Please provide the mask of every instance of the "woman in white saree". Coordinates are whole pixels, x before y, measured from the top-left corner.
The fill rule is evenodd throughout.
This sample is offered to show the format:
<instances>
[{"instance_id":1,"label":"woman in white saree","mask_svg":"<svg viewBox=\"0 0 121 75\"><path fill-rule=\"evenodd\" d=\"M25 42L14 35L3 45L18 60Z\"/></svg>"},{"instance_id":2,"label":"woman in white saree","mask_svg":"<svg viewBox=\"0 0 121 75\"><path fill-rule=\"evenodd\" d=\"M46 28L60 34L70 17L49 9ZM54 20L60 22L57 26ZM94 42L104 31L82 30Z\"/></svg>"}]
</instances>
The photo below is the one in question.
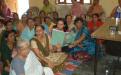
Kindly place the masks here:
<instances>
[{"instance_id":1,"label":"woman in white saree","mask_svg":"<svg viewBox=\"0 0 121 75\"><path fill-rule=\"evenodd\" d=\"M25 41L18 41L17 45L18 49L18 53L14 58L12 61L11 65L10 74L11 75L54 75L52 69L48 67L43 67L36 56L32 51L33 50L30 50L29 46L29 42Z\"/></svg>"}]
</instances>

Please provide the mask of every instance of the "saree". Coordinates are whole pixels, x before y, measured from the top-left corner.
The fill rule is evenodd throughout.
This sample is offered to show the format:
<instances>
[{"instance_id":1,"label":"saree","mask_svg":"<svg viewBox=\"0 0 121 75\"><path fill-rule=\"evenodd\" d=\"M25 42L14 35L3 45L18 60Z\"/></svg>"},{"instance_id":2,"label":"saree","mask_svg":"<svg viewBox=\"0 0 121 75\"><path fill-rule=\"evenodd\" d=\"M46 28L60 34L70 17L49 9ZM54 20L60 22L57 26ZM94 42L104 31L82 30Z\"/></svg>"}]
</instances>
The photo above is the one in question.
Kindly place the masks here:
<instances>
[{"instance_id":1,"label":"saree","mask_svg":"<svg viewBox=\"0 0 121 75\"><path fill-rule=\"evenodd\" d=\"M45 35L46 39L46 43L45 47L43 46L41 42L39 42L39 40L35 38L32 39L31 42L32 40L36 42L37 45L39 50L41 50L41 51L44 56L48 56L49 54L49 50L48 52L49 48L49 40L47 35Z\"/></svg>"},{"instance_id":2,"label":"saree","mask_svg":"<svg viewBox=\"0 0 121 75\"><path fill-rule=\"evenodd\" d=\"M57 68L58 70L60 66L62 69L62 66L61 66L64 61L66 60L67 56L66 54L61 52L57 53L52 53L48 51L49 49L49 40L47 34L46 37L46 46L44 47L41 42L38 42L40 41L35 38L32 39L31 42L34 41L37 42L32 44L32 42L31 45L35 44L33 45L37 44L38 49L41 50L42 54L49 60L55 64L56 64L55 68L52 70L57 71ZM34 46L34 48L35 48L35 47ZM45 64L45 66L46 66L46 65Z\"/></svg>"},{"instance_id":3,"label":"saree","mask_svg":"<svg viewBox=\"0 0 121 75\"><path fill-rule=\"evenodd\" d=\"M9 66L8 63L10 63L12 59L11 54L12 56L12 51L8 46L6 42L7 41L2 41L1 48L0 46L1 56L2 60L4 64L3 65L2 75L9 75L9 72L8 72L4 70L5 66Z\"/></svg>"},{"instance_id":4,"label":"saree","mask_svg":"<svg viewBox=\"0 0 121 75\"><path fill-rule=\"evenodd\" d=\"M81 34L82 35L85 35L85 39L81 42L80 41L80 45L82 45L82 47L77 46L73 48L73 50L71 52L72 54L80 51L84 51L90 54L90 55L94 55L95 53L95 43L93 39L92 39L88 29L86 29L88 28L83 26L82 29L79 30L76 35L75 40L75 41L79 39L80 39Z\"/></svg>"}]
</instances>

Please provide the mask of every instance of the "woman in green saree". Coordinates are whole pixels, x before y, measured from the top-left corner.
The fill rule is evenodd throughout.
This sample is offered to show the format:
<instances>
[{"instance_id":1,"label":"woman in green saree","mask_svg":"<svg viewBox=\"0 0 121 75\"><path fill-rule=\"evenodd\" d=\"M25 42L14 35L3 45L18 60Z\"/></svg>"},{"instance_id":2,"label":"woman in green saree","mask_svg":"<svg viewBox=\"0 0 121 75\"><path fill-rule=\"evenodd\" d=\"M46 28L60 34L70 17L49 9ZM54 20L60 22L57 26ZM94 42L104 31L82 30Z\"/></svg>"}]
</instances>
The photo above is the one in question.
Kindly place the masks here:
<instances>
[{"instance_id":1,"label":"woman in green saree","mask_svg":"<svg viewBox=\"0 0 121 75\"><path fill-rule=\"evenodd\" d=\"M39 59L42 64L42 60L43 61L46 63L47 63L48 66L52 68L53 68L53 69L55 72L57 68L59 71L59 67L63 68L61 66L62 62L63 63L67 56L66 54L62 52L59 52L55 49L58 49L56 47L52 47L49 42L49 37L48 36L44 31L44 27L39 25L40 26L36 26L35 29L36 34L35 39L34 37L31 41L31 46L33 50Z\"/></svg>"},{"instance_id":2,"label":"woman in green saree","mask_svg":"<svg viewBox=\"0 0 121 75\"><path fill-rule=\"evenodd\" d=\"M3 64L3 66L2 75L9 75L9 71L10 65L12 58L12 52L15 46L15 32L13 30L11 31L6 32L5 38L4 41L2 41L0 49L2 56L1 56Z\"/></svg>"},{"instance_id":3,"label":"woman in green saree","mask_svg":"<svg viewBox=\"0 0 121 75\"><path fill-rule=\"evenodd\" d=\"M31 45L32 49L39 59L41 63L42 62L46 63L49 67L53 67L55 65L53 63L46 58L44 57L48 56L50 51L49 50L49 39L47 35L44 31L44 27L40 25L39 25L35 27L35 31L36 35L31 41Z\"/></svg>"}]
</instances>

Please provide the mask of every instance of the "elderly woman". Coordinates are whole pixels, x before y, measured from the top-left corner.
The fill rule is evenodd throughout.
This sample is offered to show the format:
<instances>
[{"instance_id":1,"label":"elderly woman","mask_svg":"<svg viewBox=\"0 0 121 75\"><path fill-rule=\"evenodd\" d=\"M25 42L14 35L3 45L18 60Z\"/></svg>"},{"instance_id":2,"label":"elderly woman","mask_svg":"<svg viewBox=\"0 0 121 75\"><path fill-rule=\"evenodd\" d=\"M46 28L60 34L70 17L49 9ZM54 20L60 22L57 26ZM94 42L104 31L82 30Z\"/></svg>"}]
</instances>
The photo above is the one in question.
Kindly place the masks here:
<instances>
[{"instance_id":1,"label":"elderly woman","mask_svg":"<svg viewBox=\"0 0 121 75\"><path fill-rule=\"evenodd\" d=\"M17 44L18 52L17 54L12 61L11 66L10 75L44 75L42 74L47 75L54 75L51 69L47 67L42 67L41 63L38 61L38 59L35 54L31 51L29 46L30 46L28 41L20 40L20 42L19 40Z\"/></svg>"},{"instance_id":2,"label":"elderly woman","mask_svg":"<svg viewBox=\"0 0 121 75\"><path fill-rule=\"evenodd\" d=\"M84 26L83 25L83 20L80 18L76 18L74 22L74 24L75 24L77 29L77 33L75 39L75 40L72 45L69 45L71 55L72 54L73 55L78 52L81 51L87 52L89 55L94 55L95 49L95 44L93 40L92 40L88 29Z\"/></svg>"}]
</instances>

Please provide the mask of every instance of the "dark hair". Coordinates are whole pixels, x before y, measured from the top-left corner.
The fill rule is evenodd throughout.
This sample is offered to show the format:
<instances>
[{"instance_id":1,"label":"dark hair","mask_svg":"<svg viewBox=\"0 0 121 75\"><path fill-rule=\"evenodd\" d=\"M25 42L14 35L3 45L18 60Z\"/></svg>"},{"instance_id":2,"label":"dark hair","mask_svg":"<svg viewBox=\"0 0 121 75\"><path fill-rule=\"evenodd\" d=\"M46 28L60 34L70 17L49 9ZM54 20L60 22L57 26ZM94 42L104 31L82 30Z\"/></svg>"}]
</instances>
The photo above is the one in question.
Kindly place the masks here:
<instances>
[{"instance_id":1,"label":"dark hair","mask_svg":"<svg viewBox=\"0 0 121 75\"><path fill-rule=\"evenodd\" d=\"M28 18L27 20L27 25L29 20L35 21L34 20L33 18Z\"/></svg>"},{"instance_id":2,"label":"dark hair","mask_svg":"<svg viewBox=\"0 0 121 75\"><path fill-rule=\"evenodd\" d=\"M65 21L69 15L70 16L72 17L72 15L68 14L65 16Z\"/></svg>"},{"instance_id":3,"label":"dark hair","mask_svg":"<svg viewBox=\"0 0 121 75\"><path fill-rule=\"evenodd\" d=\"M46 19L50 19L50 20L52 19L48 16L47 16L45 17L44 18L44 22L46 22Z\"/></svg>"},{"instance_id":4,"label":"dark hair","mask_svg":"<svg viewBox=\"0 0 121 75\"><path fill-rule=\"evenodd\" d=\"M35 28L35 37L36 35L36 31L37 27L41 27L44 31L45 30L44 26L40 25L36 25Z\"/></svg>"},{"instance_id":5,"label":"dark hair","mask_svg":"<svg viewBox=\"0 0 121 75\"><path fill-rule=\"evenodd\" d=\"M77 22L80 21L83 23L83 19L79 17L78 17L74 20L74 24L75 26Z\"/></svg>"},{"instance_id":6,"label":"dark hair","mask_svg":"<svg viewBox=\"0 0 121 75\"><path fill-rule=\"evenodd\" d=\"M58 18L57 20L57 24L59 21L63 21L64 24L64 19L62 18Z\"/></svg>"},{"instance_id":7,"label":"dark hair","mask_svg":"<svg viewBox=\"0 0 121 75\"><path fill-rule=\"evenodd\" d=\"M45 29L43 25L36 25L35 27L35 31L37 27L41 27L44 31Z\"/></svg>"},{"instance_id":8,"label":"dark hair","mask_svg":"<svg viewBox=\"0 0 121 75\"><path fill-rule=\"evenodd\" d=\"M13 16L16 15L18 16L19 15L15 12L12 13Z\"/></svg>"},{"instance_id":9,"label":"dark hair","mask_svg":"<svg viewBox=\"0 0 121 75\"><path fill-rule=\"evenodd\" d=\"M6 31L5 38L8 38L9 34L14 33L16 34L16 31L14 30L9 30L11 31Z\"/></svg>"},{"instance_id":10,"label":"dark hair","mask_svg":"<svg viewBox=\"0 0 121 75\"><path fill-rule=\"evenodd\" d=\"M64 29L65 29L66 32L68 29L67 21L66 21L68 16L70 16L72 19L72 15L71 14L67 14L65 17L65 22L64 20L65 25Z\"/></svg>"},{"instance_id":11,"label":"dark hair","mask_svg":"<svg viewBox=\"0 0 121 75\"><path fill-rule=\"evenodd\" d=\"M46 14L47 13L43 10L42 9L39 13L39 15L42 13Z\"/></svg>"},{"instance_id":12,"label":"dark hair","mask_svg":"<svg viewBox=\"0 0 121 75\"><path fill-rule=\"evenodd\" d=\"M92 13L92 18L94 16L98 17L98 21L103 21L100 19L100 15L98 13L94 13L93 15Z\"/></svg>"},{"instance_id":13,"label":"dark hair","mask_svg":"<svg viewBox=\"0 0 121 75\"><path fill-rule=\"evenodd\" d=\"M91 17L95 16L99 18L100 17L98 13L95 13L91 15L93 16Z\"/></svg>"},{"instance_id":14,"label":"dark hair","mask_svg":"<svg viewBox=\"0 0 121 75\"><path fill-rule=\"evenodd\" d=\"M4 25L4 20L0 19L0 23L3 23Z\"/></svg>"},{"instance_id":15,"label":"dark hair","mask_svg":"<svg viewBox=\"0 0 121 75\"><path fill-rule=\"evenodd\" d=\"M36 18L35 16L33 20L36 21L36 19L40 19L39 15L38 17L37 15Z\"/></svg>"},{"instance_id":16,"label":"dark hair","mask_svg":"<svg viewBox=\"0 0 121 75\"><path fill-rule=\"evenodd\" d=\"M13 23L11 22L13 21L9 20L5 23L6 27L8 23Z\"/></svg>"}]
</instances>

